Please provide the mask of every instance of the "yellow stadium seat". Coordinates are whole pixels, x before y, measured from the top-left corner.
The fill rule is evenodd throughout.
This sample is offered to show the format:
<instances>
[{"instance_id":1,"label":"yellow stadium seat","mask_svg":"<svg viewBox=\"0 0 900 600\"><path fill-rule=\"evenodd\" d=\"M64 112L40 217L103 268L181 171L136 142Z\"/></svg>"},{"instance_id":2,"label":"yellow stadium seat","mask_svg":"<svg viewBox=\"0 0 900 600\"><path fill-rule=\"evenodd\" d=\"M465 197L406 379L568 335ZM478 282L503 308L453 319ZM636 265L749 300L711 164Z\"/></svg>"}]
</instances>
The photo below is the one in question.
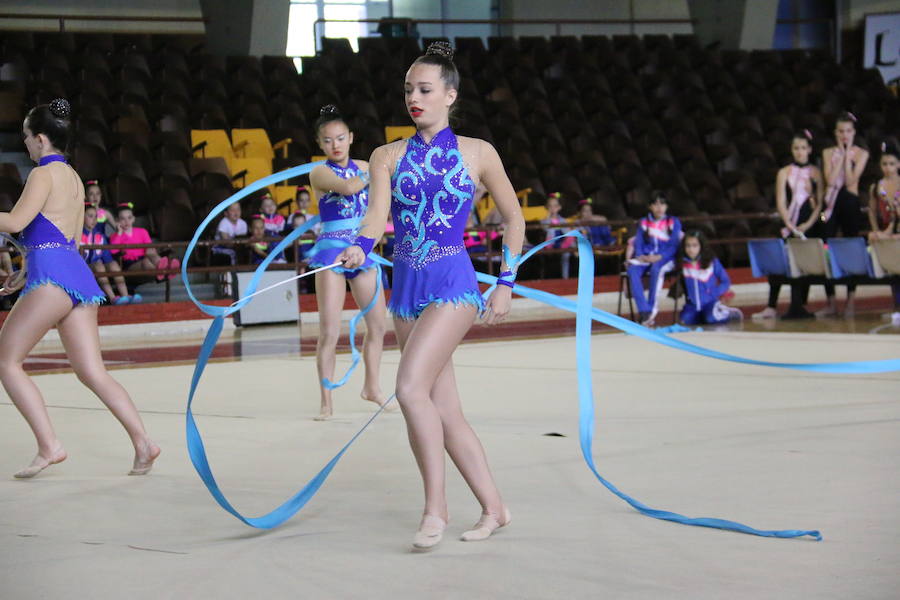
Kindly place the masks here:
<instances>
[{"instance_id":1,"label":"yellow stadium seat","mask_svg":"<svg viewBox=\"0 0 900 600\"><path fill-rule=\"evenodd\" d=\"M475 207L480 222L484 222L487 216L495 206L495 202L490 194L487 194L479 200Z\"/></svg>"},{"instance_id":2,"label":"yellow stadium seat","mask_svg":"<svg viewBox=\"0 0 900 600\"><path fill-rule=\"evenodd\" d=\"M235 176L246 170L247 172L245 176L234 181L235 187L244 187L262 178L272 174L272 161L267 159L259 158L233 158L231 166L232 175Z\"/></svg>"},{"instance_id":3,"label":"yellow stadium seat","mask_svg":"<svg viewBox=\"0 0 900 600\"><path fill-rule=\"evenodd\" d=\"M279 213L287 217L297 210L296 196L297 190L296 186L274 186L274 198L279 208L278 209Z\"/></svg>"},{"instance_id":4,"label":"yellow stadium seat","mask_svg":"<svg viewBox=\"0 0 900 600\"><path fill-rule=\"evenodd\" d=\"M393 142L394 141L411 137L416 134L416 128L412 126L385 126L385 139L387 143Z\"/></svg>"},{"instance_id":5,"label":"yellow stadium seat","mask_svg":"<svg viewBox=\"0 0 900 600\"><path fill-rule=\"evenodd\" d=\"M535 206L531 207L523 207L522 211L525 222L534 221L539 221L546 218L549 214L547 210L544 206Z\"/></svg>"},{"instance_id":6,"label":"yellow stadium seat","mask_svg":"<svg viewBox=\"0 0 900 600\"><path fill-rule=\"evenodd\" d=\"M193 155L196 157L221 157L225 159L226 163L233 172L235 170L232 164L232 162L235 157L230 139L224 130L191 130L191 143L194 148L205 142L205 146L196 150Z\"/></svg>"},{"instance_id":7,"label":"yellow stadium seat","mask_svg":"<svg viewBox=\"0 0 900 600\"><path fill-rule=\"evenodd\" d=\"M314 162L323 161L327 160L327 156L321 155L315 155L310 158L310 162Z\"/></svg>"},{"instance_id":8,"label":"yellow stadium seat","mask_svg":"<svg viewBox=\"0 0 900 600\"><path fill-rule=\"evenodd\" d=\"M236 156L248 158L262 158L270 160L274 159L274 150L268 135L264 129L232 129L231 136L234 151Z\"/></svg>"}]
</instances>

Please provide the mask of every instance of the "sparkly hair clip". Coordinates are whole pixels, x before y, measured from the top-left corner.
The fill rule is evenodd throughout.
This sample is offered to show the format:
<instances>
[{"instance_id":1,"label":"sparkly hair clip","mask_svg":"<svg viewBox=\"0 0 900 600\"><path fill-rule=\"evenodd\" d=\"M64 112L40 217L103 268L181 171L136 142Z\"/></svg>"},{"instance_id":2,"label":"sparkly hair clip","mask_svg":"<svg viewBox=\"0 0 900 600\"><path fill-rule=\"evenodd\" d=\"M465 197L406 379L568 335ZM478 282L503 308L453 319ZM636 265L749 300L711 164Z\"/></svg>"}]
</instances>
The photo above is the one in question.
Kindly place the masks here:
<instances>
[{"instance_id":1,"label":"sparkly hair clip","mask_svg":"<svg viewBox=\"0 0 900 600\"><path fill-rule=\"evenodd\" d=\"M251 217L252 220L265 220L264 216L261 214L253 214Z\"/></svg>"},{"instance_id":2,"label":"sparkly hair clip","mask_svg":"<svg viewBox=\"0 0 900 600\"><path fill-rule=\"evenodd\" d=\"M803 129L803 133L804 133L808 140L812 141L813 137L812 133L807 129Z\"/></svg>"},{"instance_id":3,"label":"sparkly hair clip","mask_svg":"<svg viewBox=\"0 0 900 600\"><path fill-rule=\"evenodd\" d=\"M437 55L452 61L454 55L454 51L450 43L446 41L438 40L440 41L435 41L430 44L425 53L426 56L431 55Z\"/></svg>"},{"instance_id":4,"label":"sparkly hair clip","mask_svg":"<svg viewBox=\"0 0 900 600\"><path fill-rule=\"evenodd\" d=\"M265 192L260 198L260 200L271 199L273 199L273 197L271 193L269 192Z\"/></svg>"},{"instance_id":5,"label":"sparkly hair clip","mask_svg":"<svg viewBox=\"0 0 900 600\"><path fill-rule=\"evenodd\" d=\"M553 192L549 194L548 195L548 199L553 198L558 200L561 199L561 193L559 192Z\"/></svg>"},{"instance_id":6,"label":"sparkly hair clip","mask_svg":"<svg viewBox=\"0 0 900 600\"><path fill-rule=\"evenodd\" d=\"M89 186L94 185L99 186L99 181L95 179L93 179L91 180L85 181L84 184L85 186Z\"/></svg>"},{"instance_id":7,"label":"sparkly hair clip","mask_svg":"<svg viewBox=\"0 0 900 600\"><path fill-rule=\"evenodd\" d=\"M123 202L125 203L121 203L117 204L117 208L121 210L122 209L126 209L133 210L134 206L132 202Z\"/></svg>"},{"instance_id":8,"label":"sparkly hair clip","mask_svg":"<svg viewBox=\"0 0 900 600\"><path fill-rule=\"evenodd\" d=\"M71 114L71 107L68 101L58 97L50 102L48 108L53 116L61 119L66 118Z\"/></svg>"},{"instance_id":9,"label":"sparkly hair clip","mask_svg":"<svg viewBox=\"0 0 900 600\"><path fill-rule=\"evenodd\" d=\"M592 205L592 198L588 197L583 199L579 201L579 206L590 205Z\"/></svg>"},{"instance_id":10,"label":"sparkly hair clip","mask_svg":"<svg viewBox=\"0 0 900 600\"><path fill-rule=\"evenodd\" d=\"M320 110L320 116L339 116L340 112L336 105L332 104L328 104L323 106Z\"/></svg>"},{"instance_id":11,"label":"sparkly hair clip","mask_svg":"<svg viewBox=\"0 0 900 600\"><path fill-rule=\"evenodd\" d=\"M846 113L849 118L855 123L857 122L857 118L852 112L848 111Z\"/></svg>"}]
</instances>

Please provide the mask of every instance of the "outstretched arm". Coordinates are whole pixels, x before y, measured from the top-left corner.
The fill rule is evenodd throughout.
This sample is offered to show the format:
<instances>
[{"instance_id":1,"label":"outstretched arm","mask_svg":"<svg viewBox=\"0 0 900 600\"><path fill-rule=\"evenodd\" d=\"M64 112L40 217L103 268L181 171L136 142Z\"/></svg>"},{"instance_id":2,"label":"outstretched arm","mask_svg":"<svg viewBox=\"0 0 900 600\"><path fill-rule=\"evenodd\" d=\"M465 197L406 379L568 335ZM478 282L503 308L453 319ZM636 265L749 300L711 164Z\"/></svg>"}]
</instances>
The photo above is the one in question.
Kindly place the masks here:
<instances>
[{"instance_id":1,"label":"outstretched arm","mask_svg":"<svg viewBox=\"0 0 900 600\"><path fill-rule=\"evenodd\" d=\"M49 173L41 169L33 169L29 175L19 200L9 213L0 213L0 232L12 233L21 231L33 220L44 205L50 193L51 185Z\"/></svg>"}]
</instances>

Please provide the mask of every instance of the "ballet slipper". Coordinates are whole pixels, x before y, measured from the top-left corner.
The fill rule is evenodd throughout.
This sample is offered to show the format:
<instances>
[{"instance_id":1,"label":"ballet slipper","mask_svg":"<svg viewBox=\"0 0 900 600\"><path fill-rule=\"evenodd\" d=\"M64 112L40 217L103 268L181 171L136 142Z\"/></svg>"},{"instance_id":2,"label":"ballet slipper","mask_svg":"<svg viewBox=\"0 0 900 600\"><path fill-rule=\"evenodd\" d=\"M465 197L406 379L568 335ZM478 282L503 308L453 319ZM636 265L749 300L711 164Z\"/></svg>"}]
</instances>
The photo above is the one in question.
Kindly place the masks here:
<instances>
[{"instance_id":1,"label":"ballet slipper","mask_svg":"<svg viewBox=\"0 0 900 600\"><path fill-rule=\"evenodd\" d=\"M511 514L505 506L503 510L504 514L503 521L499 521L495 515L491 514L483 514L479 520L473 528L463 533L460 538L461 541L469 542L474 541L483 541L490 537L494 531L507 525L511 522Z\"/></svg>"},{"instance_id":2,"label":"ballet slipper","mask_svg":"<svg viewBox=\"0 0 900 600\"><path fill-rule=\"evenodd\" d=\"M772 307L766 307L765 309L759 312L753 314L751 318L754 320L776 319L778 315L776 309Z\"/></svg>"},{"instance_id":3,"label":"ballet slipper","mask_svg":"<svg viewBox=\"0 0 900 600\"><path fill-rule=\"evenodd\" d=\"M136 456L133 467L128 474L130 476L140 476L148 474L151 470L156 459L157 459L161 452L160 448L152 442L149 442L149 453L148 460L139 460Z\"/></svg>"},{"instance_id":4,"label":"ballet slipper","mask_svg":"<svg viewBox=\"0 0 900 600\"><path fill-rule=\"evenodd\" d=\"M163 270L167 269L169 265L169 261L168 257L161 257L158 262L156 268L159 270ZM156 276L156 280L161 283L165 279L166 275L165 274L161 274Z\"/></svg>"},{"instance_id":5,"label":"ballet slipper","mask_svg":"<svg viewBox=\"0 0 900 600\"><path fill-rule=\"evenodd\" d=\"M313 418L314 421L324 421L332 419L333 414L332 410L325 410L323 409L318 416Z\"/></svg>"},{"instance_id":6,"label":"ballet slipper","mask_svg":"<svg viewBox=\"0 0 900 600\"><path fill-rule=\"evenodd\" d=\"M447 524L445 520L439 517L428 514L424 514L418 530L414 536L413 542L413 546L418 549L429 549L437 545L442 539L443 533Z\"/></svg>"},{"instance_id":7,"label":"ballet slipper","mask_svg":"<svg viewBox=\"0 0 900 600\"><path fill-rule=\"evenodd\" d=\"M176 258L172 258L169 263L169 269L178 269L181 265L180 260ZM178 275L173 273L168 275L168 279L170 280L174 279Z\"/></svg>"},{"instance_id":8,"label":"ballet slipper","mask_svg":"<svg viewBox=\"0 0 900 600\"><path fill-rule=\"evenodd\" d=\"M14 477L18 479L27 479L32 478L51 465L61 463L67 458L67 453L60 445L54 452L51 458L47 459L38 454L29 466L15 473Z\"/></svg>"}]
</instances>

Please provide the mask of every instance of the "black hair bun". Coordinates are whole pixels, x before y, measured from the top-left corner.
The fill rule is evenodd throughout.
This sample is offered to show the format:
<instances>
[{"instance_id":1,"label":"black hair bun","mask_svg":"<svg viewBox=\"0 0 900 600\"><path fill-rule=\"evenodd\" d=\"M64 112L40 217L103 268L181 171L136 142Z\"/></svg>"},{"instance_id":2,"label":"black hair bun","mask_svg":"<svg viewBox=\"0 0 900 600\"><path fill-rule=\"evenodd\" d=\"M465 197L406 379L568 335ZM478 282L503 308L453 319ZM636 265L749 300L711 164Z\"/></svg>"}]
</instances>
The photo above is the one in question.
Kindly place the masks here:
<instances>
[{"instance_id":1,"label":"black hair bun","mask_svg":"<svg viewBox=\"0 0 900 600\"><path fill-rule=\"evenodd\" d=\"M425 53L426 56L431 55L435 55L443 57L451 61L453 61L454 51L450 43L446 41L442 41L438 40L431 43L428 47Z\"/></svg>"},{"instance_id":2,"label":"black hair bun","mask_svg":"<svg viewBox=\"0 0 900 600\"><path fill-rule=\"evenodd\" d=\"M320 117L329 117L327 118L336 117L340 117L340 112L336 105L332 104L327 104L320 109Z\"/></svg>"},{"instance_id":3,"label":"black hair bun","mask_svg":"<svg viewBox=\"0 0 900 600\"><path fill-rule=\"evenodd\" d=\"M62 119L70 117L71 112L71 107L68 101L62 98L57 98L49 103L49 110L54 117Z\"/></svg>"}]
</instances>

